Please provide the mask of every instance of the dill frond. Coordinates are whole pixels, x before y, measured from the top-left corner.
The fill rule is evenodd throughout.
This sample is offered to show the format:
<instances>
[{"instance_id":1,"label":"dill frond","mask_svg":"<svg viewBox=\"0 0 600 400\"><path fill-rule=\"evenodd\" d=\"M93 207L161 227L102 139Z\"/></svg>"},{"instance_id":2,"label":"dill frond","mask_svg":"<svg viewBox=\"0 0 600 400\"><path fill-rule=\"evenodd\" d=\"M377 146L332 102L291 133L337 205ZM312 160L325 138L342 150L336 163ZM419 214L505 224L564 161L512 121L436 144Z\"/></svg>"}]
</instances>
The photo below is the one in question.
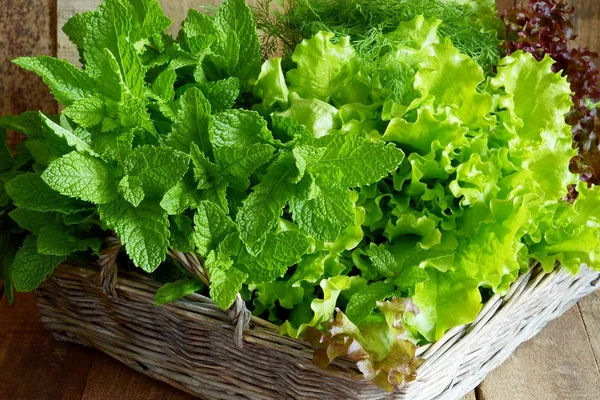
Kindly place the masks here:
<instances>
[{"instance_id":1,"label":"dill frond","mask_svg":"<svg viewBox=\"0 0 600 400\"><path fill-rule=\"evenodd\" d=\"M439 28L440 36L449 38L457 49L473 58L484 70L489 71L498 63L500 56L498 34L490 25L489 17L484 23L470 7L446 0L289 0L286 5L276 4L274 0L259 0L254 8L258 27L263 33L264 58L275 55L274 51L288 55L303 38L309 38L322 29L334 33L336 37L350 36L357 51L369 58L380 51L386 44L382 42L383 35L395 30L401 22L411 20L418 15L437 18L443 21ZM276 48L273 44L273 40L281 44Z\"/></svg>"}]
</instances>

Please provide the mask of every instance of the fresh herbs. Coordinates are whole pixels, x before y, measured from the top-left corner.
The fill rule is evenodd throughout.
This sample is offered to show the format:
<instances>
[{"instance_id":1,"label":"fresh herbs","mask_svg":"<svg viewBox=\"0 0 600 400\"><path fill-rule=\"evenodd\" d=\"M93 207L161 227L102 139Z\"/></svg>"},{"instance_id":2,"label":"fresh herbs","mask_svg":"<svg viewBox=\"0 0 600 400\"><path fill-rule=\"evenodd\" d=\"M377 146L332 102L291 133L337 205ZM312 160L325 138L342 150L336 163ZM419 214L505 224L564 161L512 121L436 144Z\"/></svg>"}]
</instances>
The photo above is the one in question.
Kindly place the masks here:
<instances>
[{"instance_id":1,"label":"fresh herbs","mask_svg":"<svg viewBox=\"0 0 600 400\"><path fill-rule=\"evenodd\" d=\"M472 1L426 0L298 0L287 1L284 9L272 0L259 0L254 9L257 19L258 28L265 33L263 40L263 49L264 57L272 57L282 50L287 54L291 54L302 39L308 39L320 31L329 31L335 34L335 41L349 35L355 49L368 60L377 58L377 53L391 43L385 36L395 30L401 22L409 21L419 15L442 20L438 34L451 40L455 47L472 58L486 70L497 64L500 57L497 34L501 25L495 16L495 2L487 0ZM396 32L400 35L406 34L402 39L409 41L411 35L404 32Z\"/></svg>"},{"instance_id":2,"label":"fresh herbs","mask_svg":"<svg viewBox=\"0 0 600 400\"><path fill-rule=\"evenodd\" d=\"M83 69L49 57L21 58L15 62L41 76L65 108L61 117L32 113L0 119L0 127L28 135L16 154L0 148L0 219L3 249L0 270L7 292L34 290L59 264L67 260L95 260L106 237L118 236L131 263L165 284L155 295L159 305L198 291L208 292L216 304L226 310L240 295L254 314L280 324L281 333L313 343L316 364L326 368L336 357L351 356L368 379L389 390L416 376L416 345L437 340L450 328L474 321L488 292L503 294L534 259L548 271L558 262L575 274L582 263L598 269L600 189L578 185L579 197L572 204L561 199L578 178L567 167L575 153L565 115L572 108L570 84L553 70L555 61L518 51L500 60L494 31L493 2L400 1L394 2L318 2L296 0L285 15L304 25L281 25L296 36L289 42L287 66L277 57L260 64L259 40L251 11L242 0L226 0L213 17L191 10L176 40L162 33L169 23L156 0L106 0L97 11L74 17L64 28L81 53ZM200 257L201 273L179 262Z\"/></svg>"}]
</instances>

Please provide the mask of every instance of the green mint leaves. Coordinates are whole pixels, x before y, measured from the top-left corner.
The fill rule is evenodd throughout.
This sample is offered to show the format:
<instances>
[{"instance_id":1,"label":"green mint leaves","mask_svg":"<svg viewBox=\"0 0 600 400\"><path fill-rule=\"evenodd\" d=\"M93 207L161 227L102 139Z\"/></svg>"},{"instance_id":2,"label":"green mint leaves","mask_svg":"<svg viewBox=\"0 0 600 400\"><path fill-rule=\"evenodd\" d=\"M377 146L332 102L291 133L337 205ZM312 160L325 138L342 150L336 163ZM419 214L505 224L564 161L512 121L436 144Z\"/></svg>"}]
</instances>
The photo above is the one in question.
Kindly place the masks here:
<instances>
[{"instance_id":1,"label":"green mint leaves","mask_svg":"<svg viewBox=\"0 0 600 400\"><path fill-rule=\"evenodd\" d=\"M124 199L119 199L110 203L98 206L98 211L100 218L110 229L114 231L124 244L125 248L135 265L149 272L153 271L165 260L169 242L168 218L166 212L157 204L151 200L144 201L135 207Z\"/></svg>"},{"instance_id":2,"label":"green mint leaves","mask_svg":"<svg viewBox=\"0 0 600 400\"><path fill-rule=\"evenodd\" d=\"M51 163L42 175L42 179L53 189L59 193L66 196L97 204L106 204L113 200L117 195L117 182L115 177L109 166L102 161L85 153L72 152Z\"/></svg>"},{"instance_id":3,"label":"green mint leaves","mask_svg":"<svg viewBox=\"0 0 600 400\"><path fill-rule=\"evenodd\" d=\"M13 262L12 269L12 277L16 291L27 292L35 290L54 270L58 265L66 260L66 256L49 255L45 255L38 252L38 246L36 236L29 236L17 253Z\"/></svg>"}]
</instances>

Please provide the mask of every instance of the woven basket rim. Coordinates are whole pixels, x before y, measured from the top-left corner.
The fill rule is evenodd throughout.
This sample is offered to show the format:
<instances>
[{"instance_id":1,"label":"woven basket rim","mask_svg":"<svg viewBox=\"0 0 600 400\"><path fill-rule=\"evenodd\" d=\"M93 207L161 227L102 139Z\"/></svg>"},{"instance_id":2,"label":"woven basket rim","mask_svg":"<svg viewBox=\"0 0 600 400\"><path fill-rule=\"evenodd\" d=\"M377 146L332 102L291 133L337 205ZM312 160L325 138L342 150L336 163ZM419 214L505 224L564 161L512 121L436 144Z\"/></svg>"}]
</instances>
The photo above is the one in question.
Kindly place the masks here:
<instances>
[{"instance_id":1,"label":"woven basket rim","mask_svg":"<svg viewBox=\"0 0 600 400\"><path fill-rule=\"evenodd\" d=\"M206 396L206 383L219 395L207 398L238 400L231 393L238 393L241 397L271 400L278 398L270 381L255 384L253 374L279 376L288 387L283 391L293 398L328 399L346 398L411 400L454 399L473 389L493 369L502 363L518 345L534 336L545 324L566 312L580 298L600 287L600 272L583 267L581 273L575 276L560 269L545 274L540 268L532 268L512 285L505 297L495 295L487 301L474 322L451 329L437 342L419 347L418 356L425 361L417 368L416 378L390 393L365 380L358 370L355 361L337 358L328 369L320 369L312 364L313 349L308 342L280 335L278 326L257 317L253 317L254 327L244 332L245 350L237 349L230 337L235 331L231 323L231 315L217 307L208 296L194 294L157 308L154 301L155 290L162 285L143 273L131 269L120 271L116 288L120 297L116 301L98 285L99 266L92 263L81 263L70 261L60 266L38 291L38 302L43 320L58 339L98 348L141 372L195 395ZM206 353L220 358L219 363L247 377L247 381L234 382L235 377L223 378L193 368L194 359L186 350L202 347ZM268 361L268 367L256 364L251 354ZM204 382L207 375L216 382ZM235 391L228 390L229 385L235 385ZM317 395L328 392L330 397Z\"/></svg>"},{"instance_id":2,"label":"woven basket rim","mask_svg":"<svg viewBox=\"0 0 600 400\"><path fill-rule=\"evenodd\" d=\"M480 311L474 321L451 328L437 341L416 346L416 357L420 357L428 353L434 352L454 337L468 331L470 327L479 323L488 315L496 310L497 303L505 303L527 283L532 275L544 277L564 270L558 263L552 272L545 272L538 261L531 261L529 270L522 274L512 283L508 292L504 295L494 294L483 303ZM161 287L161 283L155 281L143 272L130 268L119 270L117 277L118 282L124 278L140 281L157 289ZM257 326L277 332L279 336L312 348L309 344L300 339L280 335L280 326L252 314L250 321L252 327ZM222 313L224 317L228 317L227 312L218 307L210 297L199 293L191 293L176 301L193 301L211 305ZM82 263L72 260L67 260L60 265L81 270L99 272L102 268L95 262ZM344 357L338 359L353 364L356 362ZM166 304L158 307L169 306Z\"/></svg>"}]
</instances>

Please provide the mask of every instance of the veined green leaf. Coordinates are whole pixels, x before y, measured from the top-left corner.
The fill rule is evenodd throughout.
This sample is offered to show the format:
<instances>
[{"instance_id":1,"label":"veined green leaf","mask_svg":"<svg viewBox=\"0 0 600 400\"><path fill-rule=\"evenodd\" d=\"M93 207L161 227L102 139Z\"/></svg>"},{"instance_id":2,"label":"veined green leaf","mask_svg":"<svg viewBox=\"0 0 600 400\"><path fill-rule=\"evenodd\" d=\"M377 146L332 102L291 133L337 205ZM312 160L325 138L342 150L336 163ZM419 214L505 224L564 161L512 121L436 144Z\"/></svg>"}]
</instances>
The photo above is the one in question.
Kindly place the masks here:
<instances>
[{"instance_id":1,"label":"veined green leaf","mask_svg":"<svg viewBox=\"0 0 600 400\"><path fill-rule=\"evenodd\" d=\"M51 274L57 266L66 260L66 256L56 256L39 254L37 247L37 240L35 236L31 235L26 238L24 243L17 253L14 260L12 268L12 276L16 290L20 292L29 292L37 289L42 282Z\"/></svg>"},{"instance_id":2,"label":"veined green leaf","mask_svg":"<svg viewBox=\"0 0 600 400\"><path fill-rule=\"evenodd\" d=\"M167 214L158 204L150 200L143 201L137 208L121 198L110 203L98 206L98 211L101 219L110 229L114 230L125 247L126 252L131 258L136 266L148 272L154 271L166 257L169 235Z\"/></svg>"},{"instance_id":3,"label":"veined green leaf","mask_svg":"<svg viewBox=\"0 0 600 400\"><path fill-rule=\"evenodd\" d=\"M49 87L58 102L64 105L70 105L80 100L94 96L94 82L86 72L75 67L66 61L46 56L40 56L38 57L25 57L16 59L14 63L27 70L35 73L40 76Z\"/></svg>"},{"instance_id":4,"label":"veined green leaf","mask_svg":"<svg viewBox=\"0 0 600 400\"><path fill-rule=\"evenodd\" d=\"M105 204L111 201L116 197L117 191L117 180L110 168L102 161L86 154L76 152L72 152L52 162L42 175L42 179L53 189L66 196L79 199L97 204Z\"/></svg>"}]
</instances>

